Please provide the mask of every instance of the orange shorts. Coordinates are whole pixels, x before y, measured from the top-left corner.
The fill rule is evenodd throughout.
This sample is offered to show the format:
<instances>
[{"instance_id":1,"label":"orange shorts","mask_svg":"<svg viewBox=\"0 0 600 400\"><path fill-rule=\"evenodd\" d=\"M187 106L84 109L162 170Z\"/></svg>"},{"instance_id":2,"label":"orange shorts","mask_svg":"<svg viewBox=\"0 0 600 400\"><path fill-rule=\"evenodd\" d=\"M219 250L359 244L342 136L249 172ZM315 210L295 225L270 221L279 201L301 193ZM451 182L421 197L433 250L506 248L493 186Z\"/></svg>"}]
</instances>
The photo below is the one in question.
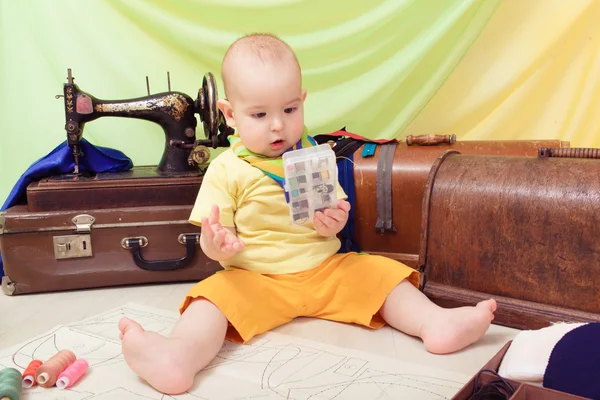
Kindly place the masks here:
<instances>
[{"instance_id":1,"label":"orange shorts","mask_svg":"<svg viewBox=\"0 0 600 400\"><path fill-rule=\"evenodd\" d=\"M316 268L292 274L267 275L240 269L227 270L221 271L198 283L190 289L180 309L182 314L192 300L198 298L206 298L217 306L230 322L226 339L239 343L245 343L255 336L284 324L297 317L313 317L348 323L353 323L376 329L380 328L386 324L378 312L391 290L406 278L418 288L419 272L394 260L380 256L352 253L334 254Z\"/></svg>"}]
</instances>

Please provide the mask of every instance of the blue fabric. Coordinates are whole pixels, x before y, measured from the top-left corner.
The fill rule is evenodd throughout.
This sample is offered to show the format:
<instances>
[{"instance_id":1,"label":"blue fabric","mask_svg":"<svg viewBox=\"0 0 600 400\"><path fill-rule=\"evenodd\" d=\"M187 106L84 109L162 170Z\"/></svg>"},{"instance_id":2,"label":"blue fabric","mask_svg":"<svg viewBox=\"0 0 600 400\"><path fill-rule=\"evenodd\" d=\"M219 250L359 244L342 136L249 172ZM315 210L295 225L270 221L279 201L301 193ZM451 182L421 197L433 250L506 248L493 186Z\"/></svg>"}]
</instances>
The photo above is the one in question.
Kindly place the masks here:
<instances>
[{"instance_id":1,"label":"blue fabric","mask_svg":"<svg viewBox=\"0 0 600 400\"><path fill-rule=\"evenodd\" d=\"M600 399L600 352L600 323L590 323L574 329L563 336L554 347L550 356L545 372L543 382L544 387L592 399Z\"/></svg>"},{"instance_id":2,"label":"blue fabric","mask_svg":"<svg viewBox=\"0 0 600 400\"><path fill-rule=\"evenodd\" d=\"M363 148L362 153L362 157L365 158L373 156L377 147L377 144L375 143L366 143Z\"/></svg>"},{"instance_id":3,"label":"blue fabric","mask_svg":"<svg viewBox=\"0 0 600 400\"><path fill-rule=\"evenodd\" d=\"M3 211L17 204L21 204L26 202L26 190L29 184L46 177L63 174L70 173L74 170L75 163L71 150L65 141L52 150L50 153L36 161L24 172L15 185L0 210ZM79 164L79 168L81 172L90 172L94 173L126 171L132 168L133 164L131 159L121 152L117 150L93 145L83 138L80 140L80 148L84 155L80 157ZM0 277L4 275L3 264L0 256Z\"/></svg>"},{"instance_id":4,"label":"blue fabric","mask_svg":"<svg viewBox=\"0 0 600 400\"><path fill-rule=\"evenodd\" d=\"M356 252L360 252L358 244L354 242L354 218L355 188L353 168L353 154L349 154L347 158L339 158L337 162L338 170L338 180L341 186L348 197L347 201L350 203L351 207L347 223L340 233L342 244L339 253Z\"/></svg>"}]
</instances>

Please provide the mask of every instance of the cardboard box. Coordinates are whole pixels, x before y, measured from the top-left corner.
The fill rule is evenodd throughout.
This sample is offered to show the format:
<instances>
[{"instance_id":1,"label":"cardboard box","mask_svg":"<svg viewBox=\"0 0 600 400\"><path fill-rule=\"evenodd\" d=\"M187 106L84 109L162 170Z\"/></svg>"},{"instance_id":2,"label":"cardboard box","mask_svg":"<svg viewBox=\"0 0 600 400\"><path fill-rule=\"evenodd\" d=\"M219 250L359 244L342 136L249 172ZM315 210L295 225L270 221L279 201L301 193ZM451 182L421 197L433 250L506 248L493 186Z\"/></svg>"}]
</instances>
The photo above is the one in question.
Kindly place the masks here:
<instances>
[{"instance_id":1,"label":"cardboard box","mask_svg":"<svg viewBox=\"0 0 600 400\"><path fill-rule=\"evenodd\" d=\"M484 370L489 370L497 372L502 361L512 342L511 340L475 374L451 400L469 400L474 393L475 381L478 380L477 384L480 387L494 380L498 379L496 375ZM586 398L533 385L509 379L504 379L508 382L516 389L515 393L508 399L512 400L586 400Z\"/></svg>"}]
</instances>

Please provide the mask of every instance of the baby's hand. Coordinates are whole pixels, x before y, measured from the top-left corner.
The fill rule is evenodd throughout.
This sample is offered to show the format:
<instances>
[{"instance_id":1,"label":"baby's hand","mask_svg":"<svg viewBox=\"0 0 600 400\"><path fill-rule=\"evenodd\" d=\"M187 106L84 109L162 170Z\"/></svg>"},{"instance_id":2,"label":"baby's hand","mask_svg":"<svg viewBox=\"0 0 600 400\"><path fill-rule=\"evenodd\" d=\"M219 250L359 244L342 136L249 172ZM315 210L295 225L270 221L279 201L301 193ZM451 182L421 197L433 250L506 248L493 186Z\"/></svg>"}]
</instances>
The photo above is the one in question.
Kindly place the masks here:
<instances>
[{"instance_id":1,"label":"baby's hand","mask_svg":"<svg viewBox=\"0 0 600 400\"><path fill-rule=\"evenodd\" d=\"M235 233L235 229L222 226L219 221L220 210L217 205L213 205L209 217L202 219L202 228L201 241L203 250L207 256L215 260L220 261L228 259L240 251L244 248L244 242L240 240Z\"/></svg>"},{"instance_id":2,"label":"baby's hand","mask_svg":"<svg viewBox=\"0 0 600 400\"><path fill-rule=\"evenodd\" d=\"M331 208L327 209L323 212L316 212L313 219L313 225L316 231L321 235L327 237L333 236L340 232L346 224L348 217L348 213L351 207L349 202L340 199L337 204L337 208Z\"/></svg>"}]
</instances>

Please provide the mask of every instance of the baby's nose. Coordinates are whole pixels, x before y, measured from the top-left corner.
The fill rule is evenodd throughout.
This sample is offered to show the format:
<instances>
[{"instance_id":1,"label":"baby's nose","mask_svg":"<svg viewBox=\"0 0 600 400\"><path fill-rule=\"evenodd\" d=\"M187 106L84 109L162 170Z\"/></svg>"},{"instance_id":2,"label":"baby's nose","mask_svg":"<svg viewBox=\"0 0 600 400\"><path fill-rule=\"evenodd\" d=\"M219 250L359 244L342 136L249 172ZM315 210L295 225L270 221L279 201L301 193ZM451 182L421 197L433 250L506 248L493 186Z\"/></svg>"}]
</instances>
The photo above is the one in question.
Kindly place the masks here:
<instances>
[{"instance_id":1,"label":"baby's nose","mask_svg":"<svg viewBox=\"0 0 600 400\"><path fill-rule=\"evenodd\" d=\"M275 132L281 131L283 128L283 123L281 119L277 117L276 117L272 119L271 124L271 130Z\"/></svg>"}]
</instances>

